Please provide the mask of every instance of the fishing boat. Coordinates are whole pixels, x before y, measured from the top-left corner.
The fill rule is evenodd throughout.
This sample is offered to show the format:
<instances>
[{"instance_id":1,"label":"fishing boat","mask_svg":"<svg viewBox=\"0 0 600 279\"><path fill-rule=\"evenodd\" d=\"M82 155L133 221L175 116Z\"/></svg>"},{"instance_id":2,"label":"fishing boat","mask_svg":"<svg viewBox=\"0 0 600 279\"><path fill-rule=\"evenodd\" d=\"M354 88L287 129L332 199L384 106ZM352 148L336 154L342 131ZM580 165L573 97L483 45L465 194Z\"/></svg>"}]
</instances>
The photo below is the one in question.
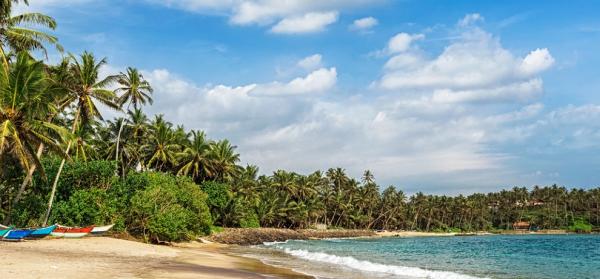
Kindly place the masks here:
<instances>
[{"instance_id":1,"label":"fishing boat","mask_svg":"<svg viewBox=\"0 0 600 279\"><path fill-rule=\"evenodd\" d=\"M10 228L10 227L0 224L0 230L6 230Z\"/></svg>"},{"instance_id":2,"label":"fishing boat","mask_svg":"<svg viewBox=\"0 0 600 279\"><path fill-rule=\"evenodd\" d=\"M2 240L7 241L20 241L31 234L34 231L30 229L18 229L16 230L9 230L2 238Z\"/></svg>"},{"instance_id":3,"label":"fishing boat","mask_svg":"<svg viewBox=\"0 0 600 279\"><path fill-rule=\"evenodd\" d=\"M5 229L0 229L0 239L11 230L11 228L7 228Z\"/></svg>"},{"instance_id":4,"label":"fishing boat","mask_svg":"<svg viewBox=\"0 0 600 279\"><path fill-rule=\"evenodd\" d=\"M96 226L92 229L91 234L97 236L101 235L105 233L111 229L114 225L115 224L110 224L112 225L100 226Z\"/></svg>"},{"instance_id":5,"label":"fishing boat","mask_svg":"<svg viewBox=\"0 0 600 279\"><path fill-rule=\"evenodd\" d=\"M54 229L58 226L56 225L51 225L51 226L40 228L34 229L30 235L29 234L28 238L35 238L40 239L38 238L43 238L51 234Z\"/></svg>"},{"instance_id":6,"label":"fishing boat","mask_svg":"<svg viewBox=\"0 0 600 279\"><path fill-rule=\"evenodd\" d=\"M94 227L95 226L82 227L84 228L76 227L70 227L62 226L58 225L51 233L51 235L55 237L74 238L79 238L85 236L91 232Z\"/></svg>"}]
</instances>

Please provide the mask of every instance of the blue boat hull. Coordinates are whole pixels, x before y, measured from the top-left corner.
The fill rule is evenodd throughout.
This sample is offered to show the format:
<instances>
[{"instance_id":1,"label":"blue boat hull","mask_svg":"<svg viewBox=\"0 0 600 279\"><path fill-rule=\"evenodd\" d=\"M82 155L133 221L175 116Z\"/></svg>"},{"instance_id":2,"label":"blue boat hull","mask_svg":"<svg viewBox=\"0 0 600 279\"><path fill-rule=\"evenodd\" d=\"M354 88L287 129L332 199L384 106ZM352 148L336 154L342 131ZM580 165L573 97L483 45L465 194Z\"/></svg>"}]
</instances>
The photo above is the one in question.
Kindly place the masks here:
<instances>
[{"instance_id":1,"label":"blue boat hull","mask_svg":"<svg viewBox=\"0 0 600 279\"><path fill-rule=\"evenodd\" d=\"M6 234L3 236L3 240L17 240L15 241L21 240L26 237L30 235L33 231L33 230L26 229L24 230L11 230Z\"/></svg>"},{"instance_id":2,"label":"blue boat hull","mask_svg":"<svg viewBox=\"0 0 600 279\"><path fill-rule=\"evenodd\" d=\"M26 237L33 238L42 238L48 236L57 226L58 225L53 225L51 226L46 227L42 228L39 228L32 231L30 235L29 235Z\"/></svg>"}]
</instances>

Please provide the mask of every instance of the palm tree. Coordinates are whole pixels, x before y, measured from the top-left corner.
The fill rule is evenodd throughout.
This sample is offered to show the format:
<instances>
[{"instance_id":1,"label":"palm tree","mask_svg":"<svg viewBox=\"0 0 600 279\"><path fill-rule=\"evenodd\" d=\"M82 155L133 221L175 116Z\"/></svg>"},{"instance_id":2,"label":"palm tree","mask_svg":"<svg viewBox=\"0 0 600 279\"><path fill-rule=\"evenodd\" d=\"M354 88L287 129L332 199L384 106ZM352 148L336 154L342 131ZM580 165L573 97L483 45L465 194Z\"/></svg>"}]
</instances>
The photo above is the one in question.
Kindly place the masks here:
<instances>
[{"instance_id":1,"label":"palm tree","mask_svg":"<svg viewBox=\"0 0 600 279\"><path fill-rule=\"evenodd\" d=\"M165 121L162 115L157 115L150 128L150 134L148 143L143 146L143 149L146 150L148 159L147 164L148 167L152 167L156 170L163 170L167 167L176 164L176 155L180 148L176 141L176 136L172 128L172 124Z\"/></svg>"},{"instance_id":2,"label":"palm tree","mask_svg":"<svg viewBox=\"0 0 600 279\"><path fill-rule=\"evenodd\" d=\"M96 101L110 108L117 110L120 109L115 102L115 95L113 91L106 89L117 77L111 76L101 79L99 76L99 69L107 63L105 57L99 61L90 53L86 51L81 55L79 60L73 55L69 56L70 62L70 66L65 68L68 72L65 76L60 85L68 92L67 96L60 101L60 107L65 108L74 105L75 114L71 129L73 133L81 126L87 125L96 119L102 120L102 117L96 105ZM64 167L65 161L63 158L60 165L54 180L47 210L44 219L44 225L46 225L51 209L60 175ZM69 141L67 145L65 153L69 153L73 141Z\"/></svg>"},{"instance_id":3,"label":"palm tree","mask_svg":"<svg viewBox=\"0 0 600 279\"><path fill-rule=\"evenodd\" d=\"M42 50L47 57L47 51L43 44L47 43L52 44L61 52L62 48L58 43L58 39L54 36L47 34L43 32L28 28L23 26L38 26L54 30L57 24L53 18L40 13L27 13L13 16L12 11L13 5L22 2L28 6L28 0L21 1L17 0L0 0L0 55L2 58L5 72L8 70L8 60L7 49L11 49L16 52L34 50Z\"/></svg>"},{"instance_id":4,"label":"palm tree","mask_svg":"<svg viewBox=\"0 0 600 279\"><path fill-rule=\"evenodd\" d=\"M144 79L142 74L137 69L129 67L126 73L120 73L118 80L120 86L115 92L122 92L122 95L118 98L118 103L121 107L127 103L127 107L126 112L129 112L130 105L132 105L136 111L141 105L145 105L147 103L152 104L153 101L151 97L153 90L149 83ZM118 162L119 158L119 145L124 122L122 122L118 132L116 144L115 160Z\"/></svg>"},{"instance_id":5,"label":"palm tree","mask_svg":"<svg viewBox=\"0 0 600 279\"><path fill-rule=\"evenodd\" d=\"M181 166L176 174L181 175L191 175L192 179L198 182L199 178L212 176L211 163L209 157L210 146L210 141L207 140L204 132L200 131L191 131L191 143L184 148L183 152L179 153L178 155Z\"/></svg>"},{"instance_id":6,"label":"palm tree","mask_svg":"<svg viewBox=\"0 0 600 279\"><path fill-rule=\"evenodd\" d=\"M211 146L209 158L211 159L214 171L213 178L217 180L222 182L231 180L235 177L241 172L241 168L236 164L240 161L239 154L235 153L236 146L232 146L228 140L222 140L217 142L213 142Z\"/></svg>"},{"instance_id":7,"label":"palm tree","mask_svg":"<svg viewBox=\"0 0 600 279\"><path fill-rule=\"evenodd\" d=\"M46 174L39 160L39 155L34 152L34 146L43 144L55 153L67 156L62 152L57 135L65 135L66 131L60 127L51 123L45 119L47 114L52 108L54 97L48 89L48 81L44 71L44 66L42 62L33 60L27 52L20 52L17 57L16 62L11 64L7 72L0 70L0 157L6 154L12 155L20 164L24 170L32 170L35 165L44 178ZM21 185L14 202L19 200L26 186Z\"/></svg>"}]
</instances>

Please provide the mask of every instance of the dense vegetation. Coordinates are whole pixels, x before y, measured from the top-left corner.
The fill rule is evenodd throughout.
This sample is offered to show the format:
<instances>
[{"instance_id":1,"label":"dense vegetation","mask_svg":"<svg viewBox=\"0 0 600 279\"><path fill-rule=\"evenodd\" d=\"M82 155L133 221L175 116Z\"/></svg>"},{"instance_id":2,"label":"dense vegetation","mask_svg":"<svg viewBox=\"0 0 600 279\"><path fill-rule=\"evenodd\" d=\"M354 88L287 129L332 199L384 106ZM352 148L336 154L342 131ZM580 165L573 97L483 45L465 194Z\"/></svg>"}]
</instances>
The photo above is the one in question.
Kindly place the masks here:
<instances>
[{"instance_id":1,"label":"dense vegetation","mask_svg":"<svg viewBox=\"0 0 600 279\"><path fill-rule=\"evenodd\" d=\"M395 229L435 231L510 229L515 221L528 221L535 227L546 229L561 228L584 232L600 227L600 188L586 190L557 187L516 188L495 193L450 197L418 193L409 197L392 186L381 189L370 172L366 171L360 181L347 176L343 169L337 168L305 175L279 170L270 175L260 175L257 166L241 166L234 146L228 140L212 141L201 131L188 131L181 125L174 125L159 115L148 117L142 107L152 104L152 87L135 68L107 77L100 77L99 70L107 61L86 52L78 56L68 54L58 65L50 65L33 57L32 51L46 51L44 45L54 45L60 50L55 37L23 26L40 26L52 29L57 25L52 18L38 14L11 16L11 8L18 0L0 0L0 59L0 217L4 222L22 226L31 226L57 222L66 225L81 225L115 223L117 231L124 231L151 241L182 240L210 232L210 226L249 227L309 228L319 224L342 228ZM127 116L113 120L103 120L98 104L120 111Z\"/></svg>"}]
</instances>

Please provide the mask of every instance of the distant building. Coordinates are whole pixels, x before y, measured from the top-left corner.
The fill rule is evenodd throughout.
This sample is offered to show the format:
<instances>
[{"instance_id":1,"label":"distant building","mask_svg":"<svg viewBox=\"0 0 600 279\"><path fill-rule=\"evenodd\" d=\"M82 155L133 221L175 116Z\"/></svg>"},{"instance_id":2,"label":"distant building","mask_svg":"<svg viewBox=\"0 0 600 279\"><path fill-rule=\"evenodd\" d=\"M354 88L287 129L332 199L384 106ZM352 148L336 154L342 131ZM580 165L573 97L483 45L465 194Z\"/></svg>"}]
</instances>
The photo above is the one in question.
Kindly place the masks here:
<instances>
[{"instance_id":1,"label":"distant building","mask_svg":"<svg viewBox=\"0 0 600 279\"><path fill-rule=\"evenodd\" d=\"M540 206L544 205L544 202L540 200L533 200L529 202L529 205L532 206Z\"/></svg>"},{"instance_id":2,"label":"distant building","mask_svg":"<svg viewBox=\"0 0 600 279\"><path fill-rule=\"evenodd\" d=\"M513 223L513 229L516 230L529 230L531 226L529 222L522 221L518 221Z\"/></svg>"}]
</instances>

